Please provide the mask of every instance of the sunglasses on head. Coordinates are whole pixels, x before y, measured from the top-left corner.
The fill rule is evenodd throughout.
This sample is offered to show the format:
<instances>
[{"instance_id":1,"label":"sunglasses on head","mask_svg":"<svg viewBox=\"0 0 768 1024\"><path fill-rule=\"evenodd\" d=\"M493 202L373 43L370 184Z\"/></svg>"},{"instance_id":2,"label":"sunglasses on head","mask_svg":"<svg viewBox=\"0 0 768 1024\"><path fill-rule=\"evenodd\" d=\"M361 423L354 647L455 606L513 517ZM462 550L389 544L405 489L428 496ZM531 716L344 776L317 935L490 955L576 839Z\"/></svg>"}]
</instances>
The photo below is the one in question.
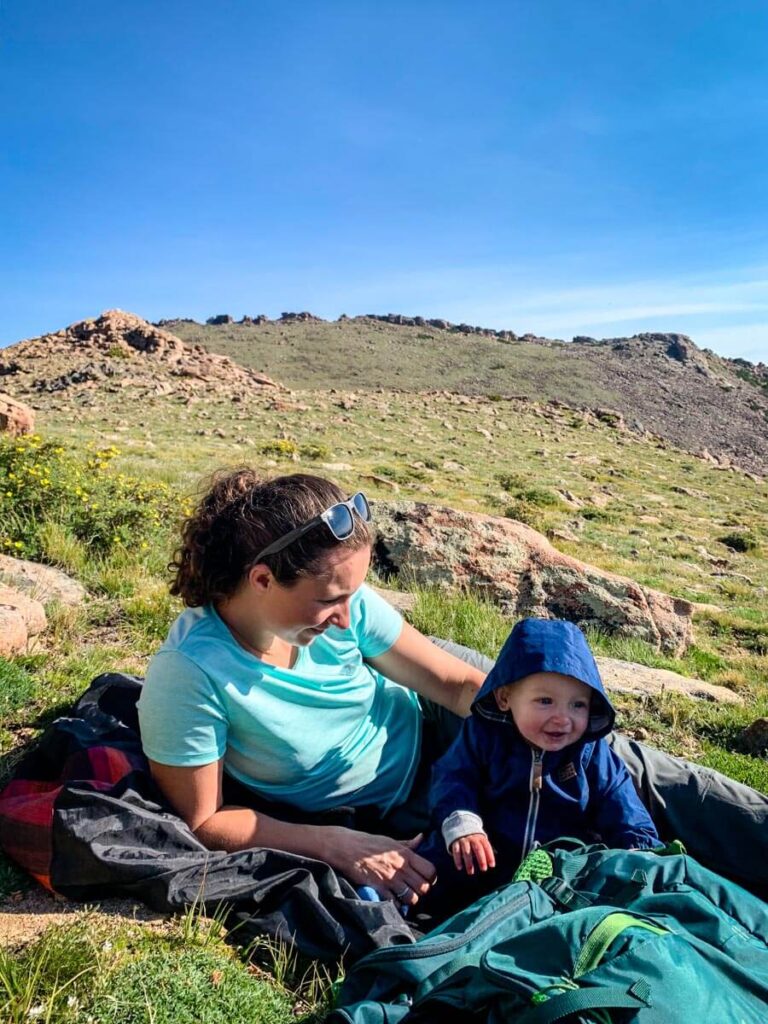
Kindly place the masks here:
<instances>
[{"instance_id":1,"label":"sunglasses on head","mask_svg":"<svg viewBox=\"0 0 768 1024\"><path fill-rule=\"evenodd\" d=\"M283 535L260 552L254 560L254 565L262 561L265 557L279 552L321 523L325 524L335 538L340 541L348 539L354 531L354 523L353 512L365 523L370 522L372 517L369 503L363 492L357 492L347 500L335 503L327 509L307 522Z\"/></svg>"}]
</instances>

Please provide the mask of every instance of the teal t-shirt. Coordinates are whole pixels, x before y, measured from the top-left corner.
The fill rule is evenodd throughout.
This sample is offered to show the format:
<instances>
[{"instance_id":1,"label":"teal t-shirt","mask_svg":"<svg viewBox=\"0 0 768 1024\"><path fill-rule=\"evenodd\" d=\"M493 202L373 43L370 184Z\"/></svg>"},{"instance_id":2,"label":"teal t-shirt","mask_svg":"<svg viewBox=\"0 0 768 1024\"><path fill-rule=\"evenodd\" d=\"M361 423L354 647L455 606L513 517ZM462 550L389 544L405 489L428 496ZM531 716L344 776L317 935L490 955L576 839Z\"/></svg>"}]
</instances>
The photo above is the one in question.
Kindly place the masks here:
<instances>
[{"instance_id":1,"label":"teal t-shirt","mask_svg":"<svg viewBox=\"0 0 768 1024\"><path fill-rule=\"evenodd\" d=\"M416 693L383 677L364 662L389 650L403 629L401 615L364 584L350 600L350 628L329 628L309 645L300 647L293 668L273 667L241 648L212 606L187 609L176 619L164 644L150 662L138 706L143 749L150 759L166 765L199 766L223 759L226 772L263 796L309 810L322 810L342 804L379 806L383 812L408 797L420 751L421 713Z\"/></svg>"}]
</instances>

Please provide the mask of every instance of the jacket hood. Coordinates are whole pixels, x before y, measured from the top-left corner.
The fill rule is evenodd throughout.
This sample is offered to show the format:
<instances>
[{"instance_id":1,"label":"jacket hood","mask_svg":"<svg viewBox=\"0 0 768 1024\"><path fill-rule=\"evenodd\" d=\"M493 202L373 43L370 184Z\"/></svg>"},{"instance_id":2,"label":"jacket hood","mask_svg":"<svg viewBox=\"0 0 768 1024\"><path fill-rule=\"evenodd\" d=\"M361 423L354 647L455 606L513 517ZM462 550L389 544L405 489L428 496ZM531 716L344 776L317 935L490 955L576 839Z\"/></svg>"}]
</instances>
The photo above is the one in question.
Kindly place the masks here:
<instances>
[{"instance_id":1,"label":"jacket hood","mask_svg":"<svg viewBox=\"0 0 768 1024\"><path fill-rule=\"evenodd\" d=\"M501 686L512 684L534 673L551 672L570 676L589 686L593 691L591 703L589 724L580 742L592 741L606 735L613 728L616 713L606 695L596 663L583 632L571 622L536 618L527 618L517 623L504 645L494 666L472 704L472 712L487 718L511 722L511 714L499 709L492 692Z\"/></svg>"}]
</instances>

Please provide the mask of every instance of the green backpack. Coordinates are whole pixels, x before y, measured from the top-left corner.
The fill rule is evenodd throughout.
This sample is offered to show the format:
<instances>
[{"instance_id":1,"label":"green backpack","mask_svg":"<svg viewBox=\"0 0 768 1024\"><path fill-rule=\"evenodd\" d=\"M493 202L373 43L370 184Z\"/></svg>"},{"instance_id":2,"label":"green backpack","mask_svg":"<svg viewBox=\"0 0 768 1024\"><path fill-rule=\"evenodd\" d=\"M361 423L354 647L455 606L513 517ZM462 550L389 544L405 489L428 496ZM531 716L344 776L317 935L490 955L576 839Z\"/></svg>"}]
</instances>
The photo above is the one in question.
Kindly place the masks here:
<instances>
[{"instance_id":1,"label":"green backpack","mask_svg":"<svg viewBox=\"0 0 768 1024\"><path fill-rule=\"evenodd\" d=\"M362 958L348 973L327 1024L392 1024L426 1022L482 1021L491 1024L549 1024L560 1021L600 1024L700 1024L764 1024L768 1019L768 904L699 865L673 844L661 852L609 850L601 846L534 851L521 866L513 882L471 905L416 943L379 949Z\"/></svg>"}]
</instances>

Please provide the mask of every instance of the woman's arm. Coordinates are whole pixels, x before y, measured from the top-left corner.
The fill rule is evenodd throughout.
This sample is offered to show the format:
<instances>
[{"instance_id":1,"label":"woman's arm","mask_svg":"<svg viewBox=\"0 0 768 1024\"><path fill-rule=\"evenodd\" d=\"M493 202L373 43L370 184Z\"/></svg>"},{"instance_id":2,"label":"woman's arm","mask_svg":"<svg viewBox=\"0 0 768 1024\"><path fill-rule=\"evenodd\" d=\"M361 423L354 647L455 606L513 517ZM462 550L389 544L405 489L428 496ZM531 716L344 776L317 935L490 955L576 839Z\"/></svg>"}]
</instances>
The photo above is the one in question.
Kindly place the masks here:
<instances>
[{"instance_id":1,"label":"woman's arm","mask_svg":"<svg viewBox=\"0 0 768 1024\"><path fill-rule=\"evenodd\" d=\"M255 847L275 849L324 861L355 884L372 886L385 898L393 897L404 903L416 903L419 896L428 892L435 873L433 866L416 852L417 840L401 842L340 827L288 823L245 807L224 805L222 794L223 760L198 767L179 767L164 765L150 760L152 776L168 801L207 848L233 851ZM402 895L407 885L412 895Z\"/></svg>"},{"instance_id":2,"label":"woman's arm","mask_svg":"<svg viewBox=\"0 0 768 1024\"><path fill-rule=\"evenodd\" d=\"M409 624L404 622L401 634L393 646L382 654L368 660L378 672L463 717L468 717L471 704L485 677L484 673L439 647Z\"/></svg>"}]
</instances>

